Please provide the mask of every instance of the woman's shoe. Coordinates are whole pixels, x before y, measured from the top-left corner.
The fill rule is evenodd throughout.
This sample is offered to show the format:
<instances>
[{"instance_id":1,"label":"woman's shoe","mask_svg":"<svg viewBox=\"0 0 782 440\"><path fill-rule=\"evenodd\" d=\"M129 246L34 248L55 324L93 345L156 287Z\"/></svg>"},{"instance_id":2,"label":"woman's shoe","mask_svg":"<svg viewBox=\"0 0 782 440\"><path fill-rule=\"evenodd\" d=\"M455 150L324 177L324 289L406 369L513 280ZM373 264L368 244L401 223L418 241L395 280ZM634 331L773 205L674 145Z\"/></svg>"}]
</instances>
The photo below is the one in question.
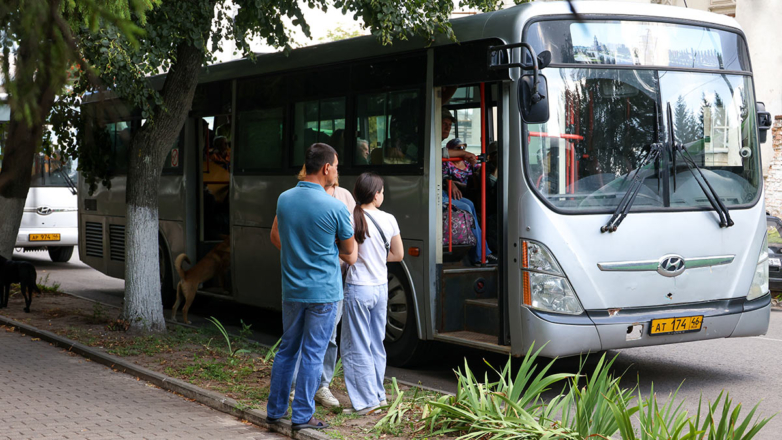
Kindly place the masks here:
<instances>
[{"instance_id":1,"label":"woman's shoe","mask_svg":"<svg viewBox=\"0 0 782 440\"><path fill-rule=\"evenodd\" d=\"M371 413L379 409L381 405L377 405L358 410L353 409L355 408L347 408L343 410L344 415L345 414L349 414L366 415Z\"/></svg>"}]
</instances>

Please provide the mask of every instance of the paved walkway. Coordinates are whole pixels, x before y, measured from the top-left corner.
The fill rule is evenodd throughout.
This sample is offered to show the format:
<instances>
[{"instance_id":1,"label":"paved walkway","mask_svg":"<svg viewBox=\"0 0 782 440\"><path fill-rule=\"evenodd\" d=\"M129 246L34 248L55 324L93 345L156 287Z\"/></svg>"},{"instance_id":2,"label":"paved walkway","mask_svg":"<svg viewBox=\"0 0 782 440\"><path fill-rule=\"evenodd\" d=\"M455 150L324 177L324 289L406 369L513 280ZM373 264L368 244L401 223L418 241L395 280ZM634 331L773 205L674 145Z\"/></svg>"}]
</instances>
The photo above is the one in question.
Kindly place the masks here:
<instances>
[{"instance_id":1,"label":"paved walkway","mask_svg":"<svg viewBox=\"0 0 782 440\"><path fill-rule=\"evenodd\" d=\"M29 336L0 330L0 439L142 439L151 438L174 439L281 439L288 438L241 422L235 418L162 390L125 374L116 372L41 341L34 341Z\"/></svg>"}]
</instances>

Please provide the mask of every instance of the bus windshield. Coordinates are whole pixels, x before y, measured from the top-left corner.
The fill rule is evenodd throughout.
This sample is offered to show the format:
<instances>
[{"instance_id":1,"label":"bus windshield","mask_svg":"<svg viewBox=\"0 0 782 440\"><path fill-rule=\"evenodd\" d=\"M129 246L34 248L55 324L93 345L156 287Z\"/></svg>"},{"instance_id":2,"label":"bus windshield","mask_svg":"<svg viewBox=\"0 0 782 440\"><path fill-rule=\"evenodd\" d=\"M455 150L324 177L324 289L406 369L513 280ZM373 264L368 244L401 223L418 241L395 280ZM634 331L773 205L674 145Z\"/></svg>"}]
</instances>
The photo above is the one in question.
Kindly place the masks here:
<instances>
[{"instance_id":1,"label":"bus windshield","mask_svg":"<svg viewBox=\"0 0 782 440\"><path fill-rule=\"evenodd\" d=\"M581 65L549 67L542 72L548 79L550 118L546 124L528 124L526 160L530 185L555 208L565 211L609 212L615 210L653 142L667 140L671 129L677 142L684 145L726 206L747 205L757 200L760 189L759 147L756 136L756 112L751 77L738 72L691 71L641 68L615 67L621 57L606 59L594 54L607 48L593 37L595 51L588 51L574 41L571 47L582 56L570 59ZM644 183L633 205L632 210L687 209L709 207L709 202L683 161L676 158L669 147L660 161L648 164L638 171ZM711 39L707 52L721 61L720 42L729 39ZM665 115L669 104L673 112L673 127L667 127ZM585 52L602 67L587 65ZM664 185L664 176L668 176L668 185ZM672 60L679 59L672 55L665 59ZM691 60L705 57L690 56Z\"/></svg>"},{"instance_id":2,"label":"bus windshield","mask_svg":"<svg viewBox=\"0 0 782 440\"><path fill-rule=\"evenodd\" d=\"M77 159L71 159L63 158L60 154L56 153L51 157L42 153L35 156L32 173L31 187L73 187L77 179L77 171L78 163Z\"/></svg>"}]
</instances>

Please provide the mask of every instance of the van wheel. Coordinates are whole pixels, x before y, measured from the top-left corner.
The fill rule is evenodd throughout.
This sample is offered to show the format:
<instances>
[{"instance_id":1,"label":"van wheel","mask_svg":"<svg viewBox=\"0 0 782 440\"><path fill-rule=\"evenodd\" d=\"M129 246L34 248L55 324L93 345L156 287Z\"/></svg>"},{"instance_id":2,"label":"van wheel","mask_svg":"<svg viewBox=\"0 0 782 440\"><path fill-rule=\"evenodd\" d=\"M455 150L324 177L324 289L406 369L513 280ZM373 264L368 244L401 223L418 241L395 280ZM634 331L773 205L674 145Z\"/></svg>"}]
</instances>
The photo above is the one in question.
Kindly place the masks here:
<instances>
[{"instance_id":1,"label":"van wheel","mask_svg":"<svg viewBox=\"0 0 782 440\"><path fill-rule=\"evenodd\" d=\"M74 246L58 246L56 247L47 247L48 252L51 260L58 263L67 262L71 259L74 251Z\"/></svg>"},{"instance_id":2,"label":"van wheel","mask_svg":"<svg viewBox=\"0 0 782 440\"><path fill-rule=\"evenodd\" d=\"M388 364L399 367L412 366L426 361L431 353L429 341L423 341L418 338L412 291L406 275L401 265L391 263L388 267L388 299L385 343Z\"/></svg>"},{"instance_id":3,"label":"van wheel","mask_svg":"<svg viewBox=\"0 0 782 440\"><path fill-rule=\"evenodd\" d=\"M175 301L175 297L176 293L173 287L173 280L167 251L163 243L159 243L159 262L160 282L161 300L164 308L171 308Z\"/></svg>"}]
</instances>

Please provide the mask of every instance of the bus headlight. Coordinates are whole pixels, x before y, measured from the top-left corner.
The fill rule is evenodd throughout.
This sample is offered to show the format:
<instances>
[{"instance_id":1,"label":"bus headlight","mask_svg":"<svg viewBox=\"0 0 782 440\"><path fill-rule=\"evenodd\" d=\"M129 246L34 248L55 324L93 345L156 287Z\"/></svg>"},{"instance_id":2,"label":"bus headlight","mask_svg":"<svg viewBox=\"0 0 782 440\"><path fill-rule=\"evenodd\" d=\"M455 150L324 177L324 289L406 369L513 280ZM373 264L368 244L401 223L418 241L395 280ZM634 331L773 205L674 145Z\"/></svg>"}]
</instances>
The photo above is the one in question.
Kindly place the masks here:
<instances>
[{"instance_id":1,"label":"bus headlight","mask_svg":"<svg viewBox=\"0 0 782 440\"><path fill-rule=\"evenodd\" d=\"M769 292L769 278L768 255L768 240L766 235L762 244L755 273L747 296L747 300L752 300L760 297Z\"/></svg>"},{"instance_id":2,"label":"bus headlight","mask_svg":"<svg viewBox=\"0 0 782 440\"><path fill-rule=\"evenodd\" d=\"M522 258L523 304L533 308L549 312L569 314L581 314L583 309L571 285L550 251L543 245L535 242L524 240L522 244Z\"/></svg>"}]
</instances>

